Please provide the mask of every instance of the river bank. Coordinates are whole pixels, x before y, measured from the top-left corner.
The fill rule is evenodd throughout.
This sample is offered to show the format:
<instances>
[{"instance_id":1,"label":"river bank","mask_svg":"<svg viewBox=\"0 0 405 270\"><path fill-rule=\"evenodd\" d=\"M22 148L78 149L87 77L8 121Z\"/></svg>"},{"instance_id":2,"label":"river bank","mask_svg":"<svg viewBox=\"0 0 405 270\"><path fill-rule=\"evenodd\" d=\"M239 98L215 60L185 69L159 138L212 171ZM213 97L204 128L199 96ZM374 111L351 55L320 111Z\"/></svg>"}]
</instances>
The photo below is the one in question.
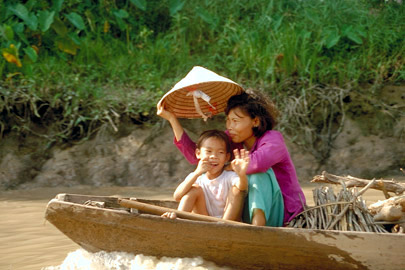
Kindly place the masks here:
<instances>
[{"instance_id":1,"label":"river bank","mask_svg":"<svg viewBox=\"0 0 405 270\"><path fill-rule=\"evenodd\" d=\"M71 187L79 185L104 186L124 186L169 187L176 186L194 167L187 162L173 144L173 134L167 122L162 120L151 124L134 123L128 119L122 119L118 129L114 129L111 125L105 124L89 139L78 142L70 141L62 143L52 143L46 139L46 135L53 130L49 126L33 125L30 135L22 136L12 132L4 135L0 142L0 190L27 189L42 187ZM307 183L315 176L325 171L337 175L351 175L355 177L369 179L384 177L388 175L397 178L405 175L401 170L405 165L405 85L388 85L379 90L379 101L374 95L372 100L358 96L358 92L347 90L344 105L345 117L341 116L334 119L339 123L330 123L321 129L331 128L330 134L324 131L317 133L319 128L315 126L316 119L311 120L314 115L310 116L301 115L301 120L306 119L307 126L300 126L293 136L283 129L296 119L284 119L277 128L282 131L301 183ZM225 116L221 114L205 122L200 119L181 119L182 124L192 139L196 139L201 131L214 128L224 130Z\"/></svg>"},{"instance_id":2,"label":"river bank","mask_svg":"<svg viewBox=\"0 0 405 270\"><path fill-rule=\"evenodd\" d=\"M173 144L173 134L169 127L165 125L158 130L141 126L130 126L130 131L124 135L118 135L111 132L99 133L95 138L77 145L69 145L57 146L44 150L43 145L34 138L29 138L23 146L16 138L8 137L0 142L1 155L0 168L0 190L25 189L31 189L41 187L73 187L77 185L108 186L125 186L170 187L175 186L195 167L187 162ZM389 175L395 179L405 174L399 170L405 167L405 142L393 137L386 137L378 135L362 135L358 126L352 121L347 120L343 132L336 140L332 149L330 158L326 164L319 164L311 153L303 151L295 144L286 139L288 148L295 165L300 182L307 183L316 175L321 174L323 170L336 175L349 175L366 179L379 178ZM196 138L200 129L220 128L222 121L189 125L187 131L192 138Z\"/></svg>"}]
</instances>

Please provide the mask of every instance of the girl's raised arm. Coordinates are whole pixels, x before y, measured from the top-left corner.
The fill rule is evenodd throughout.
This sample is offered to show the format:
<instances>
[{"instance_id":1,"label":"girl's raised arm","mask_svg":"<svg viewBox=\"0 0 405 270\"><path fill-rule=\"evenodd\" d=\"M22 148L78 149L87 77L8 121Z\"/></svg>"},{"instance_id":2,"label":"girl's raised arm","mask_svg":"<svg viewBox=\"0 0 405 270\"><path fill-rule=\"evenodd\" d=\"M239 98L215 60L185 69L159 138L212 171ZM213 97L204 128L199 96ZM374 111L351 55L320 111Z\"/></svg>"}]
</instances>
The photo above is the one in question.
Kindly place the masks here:
<instances>
[{"instance_id":1,"label":"girl's raised arm","mask_svg":"<svg viewBox=\"0 0 405 270\"><path fill-rule=\"evenodd\" d=\"M189 138L187 134L184 130L177 118L172 112L165 110L164 105L159 103L157 106L157 115L167 120L171 125L175 138L174 142L176 146L181 152L188 161L192 164L197 164L198 160L195 155L196 144Z\"/></svg>"},{"instance_id":2,"label":"girl's raised arm","mask_svg":"<svg viewBox=\"0 0 405 270\"><path fill-rule=\"evenodd\" d=\"M158 103L157 106L157 115L165 119L170 123L174 134L177 141L180 141L182 136L184 132L184 130L177 118L173 113L166 110L165 111L164 104Z\"/></svg>"}]
</instances>

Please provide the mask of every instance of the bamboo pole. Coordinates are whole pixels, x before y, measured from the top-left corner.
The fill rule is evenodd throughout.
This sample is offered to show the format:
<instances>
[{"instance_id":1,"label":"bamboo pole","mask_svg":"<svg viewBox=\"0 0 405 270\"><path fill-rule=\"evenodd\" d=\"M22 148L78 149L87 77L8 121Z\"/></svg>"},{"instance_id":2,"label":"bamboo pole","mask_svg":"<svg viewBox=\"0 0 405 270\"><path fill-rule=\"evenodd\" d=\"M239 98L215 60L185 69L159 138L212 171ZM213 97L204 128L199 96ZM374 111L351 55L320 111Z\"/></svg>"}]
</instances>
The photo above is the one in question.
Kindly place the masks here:
<instances>
[{"instance_id":1,"label":"bamboo pole","mask_svg":"<svg viewBox=\"0 0 405 270\"><path fill-rule=\"evenodd\" d=\"M149 213L157 215L161 215L167 212L173 212L180 218L199 221L217 222L235 225L246 225L251 226L250 224L234 221L208 216L187 212L159 206L140 202L138 201L123 199L119 199L118 201L121 206L129 208L133 208Z\"/></svg>"}]
</instances>

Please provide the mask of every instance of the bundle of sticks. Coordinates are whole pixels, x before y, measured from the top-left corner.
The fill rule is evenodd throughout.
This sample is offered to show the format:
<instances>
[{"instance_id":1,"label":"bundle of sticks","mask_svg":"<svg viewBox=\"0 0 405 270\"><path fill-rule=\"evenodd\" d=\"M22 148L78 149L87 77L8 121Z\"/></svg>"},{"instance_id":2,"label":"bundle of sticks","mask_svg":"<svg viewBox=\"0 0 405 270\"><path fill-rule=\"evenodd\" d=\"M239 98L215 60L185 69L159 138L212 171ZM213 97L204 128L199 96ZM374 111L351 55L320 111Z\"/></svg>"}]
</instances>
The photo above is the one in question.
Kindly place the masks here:
<instances>
[{"instance_id":1,"label":"bundle of sticks","mask_svg":"<svg viewBox=\"0 0 405 270\"><path fill-rule=\"evenodd\" d=\"M323 172L322 175L315 176L312 182L320 182L343 185L341 190L336 196L331 187L320 187L313 190L313 195L315 206L311 207L304 206L304 211L289 223L288 227L350 231L359 231L383 233L388 232L384 225L398 223L399 230L392 232L403 232L401 212L405 219L405 195L387 199L391 208L383 207L388 204L383 201L368 207L361 196L368 188L381 189L387 198L388 191L400 194L405 190L404 184L385 180L367 180L350 177L343 177L337 176ZM393 218L394 212L396 220L387 221L387 217ZM359 192L358 187L363 187ZM401 209L402 203L404 207ZM391 215L385 214L386 212Z\"/></svg>"},{"instance_id":2,"label":"bundle of sticks","mask_svg":"<svg viewBox=\"0 0 405 270\"><path fill-rule=\"evenodd\" d=\"M314 207L305 207L305 210L289 223L288 227L331 230L352 231L379 232L387 232L384 227L374 222L373 217L368 210L365 202L361 197L362 192L358 192L356 188L351 189L343 188L336 196L331 187L320 187L313 190L313 194L315 205Z\"/></svg>"}]
</instances>

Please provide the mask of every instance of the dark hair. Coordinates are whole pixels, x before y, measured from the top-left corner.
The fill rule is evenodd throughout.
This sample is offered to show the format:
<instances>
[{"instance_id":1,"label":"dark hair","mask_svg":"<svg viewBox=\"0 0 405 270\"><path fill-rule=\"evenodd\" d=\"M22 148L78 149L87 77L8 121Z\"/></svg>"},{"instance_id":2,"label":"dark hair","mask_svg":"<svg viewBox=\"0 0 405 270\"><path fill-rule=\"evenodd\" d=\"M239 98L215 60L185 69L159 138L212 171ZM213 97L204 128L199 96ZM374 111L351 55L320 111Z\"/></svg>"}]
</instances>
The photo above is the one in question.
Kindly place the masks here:
<instances>
[{"instance_id":1,"label":"dark hair","mask_svg":"<svg viewBox=\"0 0 405 270\"><path fill-rule=\"evenodd\" d=\"M202 132L197 142L197 149L199 149L201 148L203 143L206 139L211 138L213 137L223 141L225 143L226 147L226 151L227 153L231 153L231 148L230 141L228 136L224 131L216 130L207 130L203 132Z\"/></svg>"},{"instance_id":2,"label":"dark hair","mask_svg":"<svg viewBox=\"0 0 405 270\"><path fill-rule=\"evenodd\" d=\"M237 108L241 109L241 110L252 118L258 117L260 122L259 126L253 128L253 133L255 137L260 137L268 130L272 130L276 126L279 113L274 103L266 96L263 93L249 89L249 90L238 95L232 96L228 101L227 106L225 110L227 116L231 110Z\"/></svg>"}]
</instances>

